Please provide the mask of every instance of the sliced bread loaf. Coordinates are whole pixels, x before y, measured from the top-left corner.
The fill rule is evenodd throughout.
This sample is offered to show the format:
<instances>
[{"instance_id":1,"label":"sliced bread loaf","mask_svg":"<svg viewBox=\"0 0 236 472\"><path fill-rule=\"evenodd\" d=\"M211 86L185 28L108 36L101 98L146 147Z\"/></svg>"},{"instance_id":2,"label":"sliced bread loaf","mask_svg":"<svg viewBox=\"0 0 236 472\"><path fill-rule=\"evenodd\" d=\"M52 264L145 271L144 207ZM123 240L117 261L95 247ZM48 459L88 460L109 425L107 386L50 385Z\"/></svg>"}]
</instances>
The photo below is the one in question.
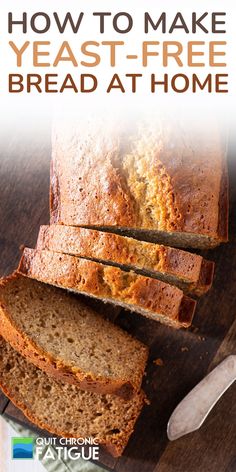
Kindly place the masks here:
<instances>
[{"instance_id":1,"label":"sliced bread loaf","mask_svg":"<svg viewBox=\"0 0 236 472\"><path fill-rule=\"evenodd\" d=\"M145 397L143 393L136 394L134 398L128 402L118 397L109 395L100 395L80 390L77 386L59 382L46 375L43 371L37 368L20 355L0 337L0 385L3 391L12 401L29 419L39 427L45 429L54 434L65 437L82 438L95 437L98 443L105 446L112 455L117 456L121 455L128 441L143 405Z\"/></svg>"},{"instance_id":2,"label":"sliced bread loaf","mask_svg":"<svg viewBox=\"0 0 236 472\"><path fill-rule=\"evenodd\" d=\"M77 297L62 290L16 274L0 281L0 334L17 350L37 366L59 379L76 384L83 389L100 393L113 393L129 399L140 388L148 354L148 348L117 326L104 319L85 304Z\"/></svg>"},{"instance_id":3,"label":"sliced bread loaf","mask_svg":"<svg viewBox=\"0 0 236 472\"><path fill-rule=\"evenodd\" d=\"M118 232L144 240L159 242L172 246L200 248L205 249L215 246L228 239L228 183L225 159L225 147L221 143L219 129L211 130L210 123L198 131L186 133L178 124L164 126L158 122L139 123L129 133L120 126L113 127L92 120L88 123L58 123L54 128L52 149L51 184L51 223L97 228L113 232Z\"/></svg>"},{"instance_id":4,"label":"sliced bread loaf","mask_svg":"<svg viewBox=\"0 0 236 472\"><path fill-rule=\"evenodd\" d=\"M32 278L76 292L97 298L107 302L115 303L145 316L177 328L190 326L194 313L196 302L183 294L182 290L158 280L130 272L123 271L119 268L80 258L73 256L46 250L38 250L25 248L19 266L18 271L22 274Z\"/></svg>"},{"instance_id":5,"label":"sliced bread loaf","mask_svg":"<svg viewBox=\"0 0 236 472\"><path fill-rule=\"evenodd\" d=\"M197 295L201 295L207 292L212 285L214 269L214 263L206 260L201 256L178 249L152 243L145 242L112 233L77 227L61 225L53 225L49 226L41 226L37 243L37 249L42 250L46 249L114 265L122 268L131 269L146 276L154 277L177 286L187 293L191 293Z\"/></svg>"}]
</instances>

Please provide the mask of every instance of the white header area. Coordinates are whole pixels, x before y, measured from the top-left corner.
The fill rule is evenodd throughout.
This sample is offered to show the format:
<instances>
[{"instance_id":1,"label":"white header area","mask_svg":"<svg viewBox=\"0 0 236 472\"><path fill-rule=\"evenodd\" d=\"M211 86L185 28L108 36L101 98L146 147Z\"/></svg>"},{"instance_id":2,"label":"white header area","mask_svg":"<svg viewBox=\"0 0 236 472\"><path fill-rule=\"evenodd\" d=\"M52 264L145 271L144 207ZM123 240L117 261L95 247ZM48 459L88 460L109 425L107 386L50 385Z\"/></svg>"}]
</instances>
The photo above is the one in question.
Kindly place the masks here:
<instances>
[{"instance_id":1,"label":"white header area","mask_svg":"<svg viewBox=\"0 0 236 472\"><path fill-rule=\"evenodd\" d=\"M92 110L99 115L104 110L134 114L145 112L151 109L198 118L208 110L224 119L234 113L236 82L235 48L236 6L232 0L187 2L183 0L153 1L98 0L82 1L69 0L65 2L53 0L48 1L10 0L1 6L0 25L0 97L6 119L10 119L16 113L23 117L46 116L59 109L71 114L79 108L85 113Z\"/></svg>"}]
</instances>

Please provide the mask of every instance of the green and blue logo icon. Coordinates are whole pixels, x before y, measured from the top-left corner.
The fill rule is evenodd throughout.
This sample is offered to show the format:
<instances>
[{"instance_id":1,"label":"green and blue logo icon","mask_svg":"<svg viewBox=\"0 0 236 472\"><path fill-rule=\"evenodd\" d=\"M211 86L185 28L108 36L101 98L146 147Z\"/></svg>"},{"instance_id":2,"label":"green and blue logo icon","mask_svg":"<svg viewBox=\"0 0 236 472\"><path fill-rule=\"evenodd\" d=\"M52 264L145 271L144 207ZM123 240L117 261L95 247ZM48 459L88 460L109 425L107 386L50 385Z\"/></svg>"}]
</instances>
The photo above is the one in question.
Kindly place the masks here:
<instances>
[{"instance_id":1,"label":"green and blue logo icon","mask_svg":"<svg viewBox=\"0 0 236 472\"><path fill-rule=\"evenodd\" d=\"M34 457L34 446L35 442L34 438L26 437L15 437L13 438L12 439L12 459L33 459Z\"/></svg>"}]
</instances>

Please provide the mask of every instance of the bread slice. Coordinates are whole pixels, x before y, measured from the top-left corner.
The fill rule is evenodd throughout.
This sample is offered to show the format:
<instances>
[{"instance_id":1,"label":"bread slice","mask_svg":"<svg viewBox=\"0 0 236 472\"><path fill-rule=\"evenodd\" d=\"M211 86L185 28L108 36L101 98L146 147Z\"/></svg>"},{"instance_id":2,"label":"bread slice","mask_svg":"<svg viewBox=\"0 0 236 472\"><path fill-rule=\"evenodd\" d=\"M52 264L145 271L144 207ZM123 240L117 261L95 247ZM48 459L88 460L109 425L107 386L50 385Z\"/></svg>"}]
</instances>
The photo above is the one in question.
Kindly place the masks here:
<instances>
[{"instance_id":1,"label":"bread slice","mask_svg":"<svg viewBox=\"0 0 236 472\"><path fill-rule=\"evenodd\" d=\"M16 274L0 281L0 334L17 350L37 366L59 379L76 384L83 389L100 393L113 393L130 399L140 388L148 354L148 348L117 326L104 319L85 304L77 297L62 290Z\"/></svg>"},{"instance_id":2,"label":"bread slice","mask_svg":"<svg viewBox=\"0 0 236 472\"><path fill-rule=\"evenodd\" d=\"M119 233L139 239L180 247L188 247L204 249L214 247L228 239L228 181L225 156L226 152L220 138L219 130L212 131L209 123L206 129L187 133L177 126L162 126L152 120L144 125L140 124L128 133L118 127L112 129L96 120L89 123L57 124L54 128L52 148L51 183L51 223L87 227Z\"/></svg>"},{"instance_id":3,"label":"bread slice","mask_svg":"<svg viewBox=\"0 0 236 472\"><path fill-rule=\"evenodd\" d=\"M152 243L145 242L112 233L99 231L86 228L58 225L52 225L50 226L41 226L37 243L37 249L42 250L46 249L89 259L117 266L123 269L131 269L143 275L156 278L179 287L185 292L197 295L201 295L207 292L212 285L214 269L214 263L206 260L201 256L178 249Z\"/></svg>"},{"instance_id":4,"label":"bread slice","mask_svg":"<svg viewBox=\"0 0 236 472\"><path fill-rule=\"evenodd\" d=\"M177 328L190 326L193 316L196 302L184 295L182 291L175 287L158 280L130 272L123 271L119 268L72 256L45 250L40 251L32 249L25 248L18 269L20 273L29 277L76 292L100 299L104 301L117 304L150 318Z\"/></svg>"},{"instance_id":5,"label":"bread slice","mask_svg":"<svg viewBox=\"0 0 236 472\"><path fill-rule=\"evenodd\" d=\"M7 342L0 337L0 385L3 391L17 407L21 409L31 422L55 435L64 437L83 438L95 438L99 444L104 445L111 454L115 456L121 455L133 431L135 423L141 411L145 398L143 392L136 394L134 398L128 402L118 397L110 395L100 395L90 392L81 391L77 386L59 382L55 380L29 362L15 351Z\"/></svg>"}]
</instances>

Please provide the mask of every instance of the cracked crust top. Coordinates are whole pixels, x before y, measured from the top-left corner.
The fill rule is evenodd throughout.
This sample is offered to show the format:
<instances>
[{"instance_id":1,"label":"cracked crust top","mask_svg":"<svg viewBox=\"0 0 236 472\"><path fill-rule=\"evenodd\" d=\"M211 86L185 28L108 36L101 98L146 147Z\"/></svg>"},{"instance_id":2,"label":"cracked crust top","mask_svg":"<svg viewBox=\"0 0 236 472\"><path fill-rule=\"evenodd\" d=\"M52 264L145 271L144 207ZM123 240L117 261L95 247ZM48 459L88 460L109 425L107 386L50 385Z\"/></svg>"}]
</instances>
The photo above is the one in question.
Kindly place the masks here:
<instances>
[{"instance_id":1,"label":"cracked crust top","mask_svg":"<svg viewBox=\"0 0 236 472\"><path fill-rule=\"evenodd\" d=\"M225 154L218 134L185 135L182 130L150 126L133 130L130 134L112 129L108 129L100 124L86 123L86 126L73 126L70 130L54 128L51 176L51 222L71 225L108 227L192 234L214 239L214 243L227 240L227 179L225 175ZM222 205L222 194L225 198Z\"/></svg>"}]
</instances>

